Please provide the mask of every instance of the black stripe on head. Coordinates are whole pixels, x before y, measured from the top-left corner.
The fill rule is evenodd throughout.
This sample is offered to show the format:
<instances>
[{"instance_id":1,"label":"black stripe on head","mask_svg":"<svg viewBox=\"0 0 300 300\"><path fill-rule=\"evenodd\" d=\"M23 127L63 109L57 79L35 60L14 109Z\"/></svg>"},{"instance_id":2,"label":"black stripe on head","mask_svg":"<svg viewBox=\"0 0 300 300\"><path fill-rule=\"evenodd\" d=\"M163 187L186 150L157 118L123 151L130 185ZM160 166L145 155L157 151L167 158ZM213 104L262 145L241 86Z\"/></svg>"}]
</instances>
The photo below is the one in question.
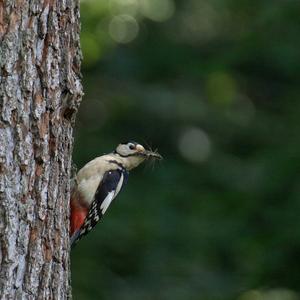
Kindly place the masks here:
<instances>
[{"instance_id":1,"label":"black stripe on head","mask_svg":"<svg viewBox=\"0 0 300 300\"><path fill-rule=\"evenodd\" d=\"M139 144L138 143L133 141L128 141L120 143L123 145L127 145L127 144L131 143L135 145Z\"/></svg>"}]
</instances>

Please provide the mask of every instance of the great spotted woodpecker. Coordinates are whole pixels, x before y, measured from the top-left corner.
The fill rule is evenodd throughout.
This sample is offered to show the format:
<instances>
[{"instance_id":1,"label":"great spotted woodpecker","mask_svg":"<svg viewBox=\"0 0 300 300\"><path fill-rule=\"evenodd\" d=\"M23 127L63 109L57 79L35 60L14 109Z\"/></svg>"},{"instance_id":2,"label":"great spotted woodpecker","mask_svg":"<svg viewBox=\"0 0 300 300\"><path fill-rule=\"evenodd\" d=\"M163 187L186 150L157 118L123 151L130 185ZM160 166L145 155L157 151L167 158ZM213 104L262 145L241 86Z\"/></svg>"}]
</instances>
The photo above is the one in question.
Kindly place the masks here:
<instances>
[{"instance_id":1,"label":"great spotted woodpecker","mask_svg":"<svg viewBox=\"0 0 300 300\"><path fill-rule=\"evenodd\" d=\"M70 225L70 233L72 246L91 230L97 223L105 213L112 201L118 194L127 181L128 175L130 170L136 167L145 160L151 158L160 159L162 158L158 153L147 150L141 145L135 142L126 142L118 145L114 152L96 158L85 165L78 173L76 177L76 183L71 193L70 208L71 206Z\"/></svg>"}]
</instances>

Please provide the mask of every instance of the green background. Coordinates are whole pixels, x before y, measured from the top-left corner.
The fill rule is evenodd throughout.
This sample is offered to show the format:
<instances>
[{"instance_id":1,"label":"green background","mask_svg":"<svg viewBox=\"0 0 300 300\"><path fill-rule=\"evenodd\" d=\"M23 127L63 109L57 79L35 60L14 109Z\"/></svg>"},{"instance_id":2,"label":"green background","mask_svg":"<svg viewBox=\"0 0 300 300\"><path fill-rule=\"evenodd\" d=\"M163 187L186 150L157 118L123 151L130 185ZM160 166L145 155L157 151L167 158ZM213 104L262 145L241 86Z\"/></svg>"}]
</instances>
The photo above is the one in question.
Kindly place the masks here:
<instances>
[{"instance_id":1,"label":"green background","mask_svg":"<svg viewBox=\"0 0 300 300\"><path fill-rule=\"evenodd\" d=\"M72 252L72 282L74 299L133 300L147 299L169 300L297 300L300 294L300 172L299 142L300 84L300 34L299 1L249 0L81 0L84 97L77 120L75 135L74 161L79 168L94 157L112 151L119 142L133 140L158 149L164 157L163 161L154 165L146 164L131 172L128 183L94 231L82 240Z\"/></svg>"}]
</instances>

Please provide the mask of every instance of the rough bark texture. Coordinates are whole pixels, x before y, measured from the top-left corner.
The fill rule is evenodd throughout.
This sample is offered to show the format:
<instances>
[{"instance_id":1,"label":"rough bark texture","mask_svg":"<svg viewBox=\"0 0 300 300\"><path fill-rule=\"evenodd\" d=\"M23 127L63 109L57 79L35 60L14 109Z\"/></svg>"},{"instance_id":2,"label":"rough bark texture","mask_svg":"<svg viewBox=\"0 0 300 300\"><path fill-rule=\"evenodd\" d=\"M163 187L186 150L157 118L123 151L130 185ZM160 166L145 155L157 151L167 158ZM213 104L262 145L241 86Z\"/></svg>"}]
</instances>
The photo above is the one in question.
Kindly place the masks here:
<instances>
[{"instance_id":1,"label":"rough bark texture","mask_svg":"<svg viewBox=\"0 0 300 300\"><path fill-rule=\"evenodd\" d=\"M80 67L81 57L79 45L79 0L0 0L0 299L69 299L69 241L68 228L70 176L73 139L72 135L74 119L82 94L80 79Z\"/></svg>"}]
</instances>

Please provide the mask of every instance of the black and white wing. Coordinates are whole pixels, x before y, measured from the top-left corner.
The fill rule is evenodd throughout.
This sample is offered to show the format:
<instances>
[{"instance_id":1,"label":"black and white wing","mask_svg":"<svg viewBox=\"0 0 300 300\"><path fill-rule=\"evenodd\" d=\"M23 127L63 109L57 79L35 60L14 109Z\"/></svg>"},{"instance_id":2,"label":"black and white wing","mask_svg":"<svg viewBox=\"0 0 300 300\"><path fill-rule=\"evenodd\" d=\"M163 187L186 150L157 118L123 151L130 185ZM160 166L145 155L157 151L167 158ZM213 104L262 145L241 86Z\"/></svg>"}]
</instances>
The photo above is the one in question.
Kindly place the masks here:
<instances>
[{"instance_id":1,"label":"black and white wing","mask_svg":"<svg viewBox=\"0 0 300 300\"><path fill-rule=\"evenodd\" d=\"M104 174L103 178L98 187L95 194L94 199L91 205L87 216L81 228L74 233L71 238L71 244L72 246L85 235L90 231L91 231L105 213L112 201L117 195L121 189L127 181L128 175L128 171L121 169L117 169L115 170L108 171Z\"/></svg>"}]
</instances>

